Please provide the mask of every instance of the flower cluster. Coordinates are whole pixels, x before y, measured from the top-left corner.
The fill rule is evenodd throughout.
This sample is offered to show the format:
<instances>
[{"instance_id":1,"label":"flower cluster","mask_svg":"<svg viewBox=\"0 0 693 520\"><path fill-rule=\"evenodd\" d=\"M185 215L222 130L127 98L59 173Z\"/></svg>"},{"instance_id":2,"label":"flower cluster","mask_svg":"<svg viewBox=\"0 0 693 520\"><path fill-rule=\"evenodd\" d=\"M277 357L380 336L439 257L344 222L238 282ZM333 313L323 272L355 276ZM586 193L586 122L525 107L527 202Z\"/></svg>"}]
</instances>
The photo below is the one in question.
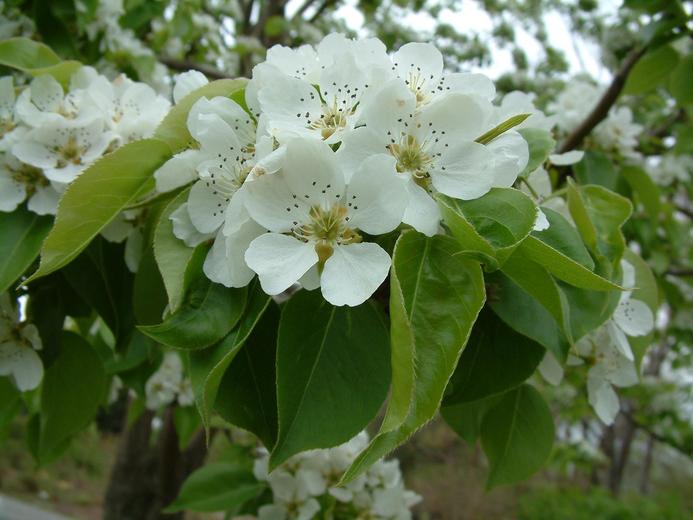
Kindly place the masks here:
<instances>
[{"instance_id":1,"label":"flower cluster","mask_svg":"<svg viewBox=\"0 0 693 520\"><path fill-rule=\"evenodd\" d=\"M169 101L144 84L132 81L122 75L111 81L89 67L82 67L72 77L67 92L52 76L44 75L37 77L17 95L11 77L0 78L0 211L12 211L28 198L28 209L38 214L55 214L59 198L65 187L93 162L107 152L123 144L150 135L169 109Z\"/></svg>"},{"instance_id":2,"label":"flower cluster","mask_svg":"<svg viewBox=\"0 0 693 520\"><path fill-rule=\"evenodd\" d=\"M587 361L590 366L587 379L588 398L598 417L606 424L612 424L620 409L619 399L613 387L625 387L634 385L639 381L635 361L628 337L646 336L654 329L654 317L652 311L644 302L632 298L632 291L623 291L613 315L606 323L577 342L575 346L575 355L569 355L568 365L580 365ZM544 378L555 385L562 379L562 369L551 354L547 353L539 368ZM629 262L622 260L621 265L623 273L622 285L627 288L635 286L635 269Z\"/></svg>"},{"instance_id":3,"label":"flower cluster","mask_svg":"<svg viewBox=\"0 0 693 520\"><path fill-rule=\"evenodd\" d=\"M156 411L174 402L181 406L191 406L194 402L194 397L191 382L184 374L182 361L178 353L171 351L165 353L161 364L157 370L150 376L145 385L145 394L146 406L148 409Z\"/></svg>"},{"instance_id":4,"label":"flower cluster","mask_svg":"<svg viewBox=\"0 0 693 520\"><path fill-rule=\"evenodd\" d=\"M509 106L493 106L494 84L482 74L444 73L441 53L431 44L410 43L389 57L381 41L374 39L353 41L337 34L326 37L316 48L306 45L294 50L277 45L268 51L267 60L256 66L245 97L252 116L228 98L201 99L191 108L187 124L196 146L175 156L155 174L159 191L167 191L192 182L188 200L172 217L176 235L190 245L215 238L203 269L211 280L231 287L245 286L257 273L264 291L275 296L298 282L308 290L320 287L326 300L335 305L358 305L367 299L387 277L391 259L373 237L391 232L404 223L429 236L438 233L441 216L435 198L439 194L467 200L480 197L496 186L510 187L528 162L528 144L516 130L499 130L509 117L521 115Z\"/></svg>"},{"instance_id":5,"label":"flower cluster","mask_svg":"<svg viewBox=\"0 0 693 520\"><path fill-rule=\"evenodd\" d=\"M12 376L18 389L22 391L32 390L40 384L43 376L43 364L36 350L42 349L42 342L38 330L34 324L20 321L18 310L13 306L8 293L3 293L0 297L0 376Z\"/></svg>"},{"instance_id":6,"label":"flower cluster","mask_svg":"<svg viewBox=\"0 0 693 520\"><path fill-rule=\"evenodd\" d=\"M620 155L627 159L636 159L641 156L636 150L638 143L638 136L643 132L643 127L634 121L631 109L625 106L619 106L610 111L605 120L600 123L594 130L591 138L598 147ZM548 109L554 116L558 129L565 133L570 133L582 122L585 116L585 107L595 107L601 96L604 89L590 82L574 78L559 95L555 101L549 105Z\"/></svg>"},{"instance_id":7,"label":"flower cluster","mask_svg":"<svg viewBox=\"0 0 693 520\"><path fill-rule=\"evenodd\" d=\"M364 431L347 443L331 449L308 451L295 456L273 471L268 473L269 454L263 450L253 466L256 479L269 483L273 497L273 502L260 507L257 513L258 520L309 520L323 517L320 513L329 509L334 520L405 520L413 518L409 509L421 500L420 496L405 488L397 460L379 461L369 468L367 472L348 484L337 488L337 483L343 473L368 444L368 435Z\"/></svg>"}]
</instances>

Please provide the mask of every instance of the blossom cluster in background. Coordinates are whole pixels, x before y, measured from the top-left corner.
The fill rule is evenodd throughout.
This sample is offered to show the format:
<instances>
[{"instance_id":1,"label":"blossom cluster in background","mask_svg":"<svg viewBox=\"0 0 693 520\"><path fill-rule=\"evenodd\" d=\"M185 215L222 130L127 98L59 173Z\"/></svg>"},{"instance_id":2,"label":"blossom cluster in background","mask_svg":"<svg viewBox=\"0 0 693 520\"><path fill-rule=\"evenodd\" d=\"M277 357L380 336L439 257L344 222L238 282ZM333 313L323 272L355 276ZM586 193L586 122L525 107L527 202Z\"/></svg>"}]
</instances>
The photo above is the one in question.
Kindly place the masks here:
<instances>
[{"instance_id":1,"label":"blossom cluster in background","mask_svg":"<svg viewBox=\"0 0 693 520\"><path fill-rule=\"evenodd\" d=\"M420 496L405 488L397 459L379 460L363 474L344 486L336 486L342 474L368 444L368 435L364 431L347 443L330 449L308 451L293 457L268 474L269 454L263 449L254 465L254 474L259 481L267 482L272 492L273 502L260 507L257 513L257 520L309 520L322 517L329 510L334 520L407 520L413 518L410 509L421 500Z\"/></svg>"},{"instance_id":2,"label":"blossom cluster in background","mask_svg":"<svg viewBox=\"0 0 693 520\"><path fill-rule=\"evenodd\" d=\"M8 293L2 293L0 297L0 376L9 376L13 379L16 386L20 391L32 390L40 384L43 376L43 364L36 350L42 350L42 342L38 330L35 325L20 320L19 311L11 300Z\"/></svg>"},{"instance_id":3,"label":"blossom cluster in background","mask_svg":"<svg viewBox=\"0 0 693 520\"><path fill-rule=\"evenodd\" d=\"M13 211L28 198L28 210L41 215L55 214L60 196L70 182L101 156L121 145L150 135L169 109L171 103L146 84L133 81L122 75L111 81L90 67L83 67L73 75L67 91L52 76L43 75L34 79L18 93L11 77L0 78L0 211Z\"/></svg>"}]
</instances>

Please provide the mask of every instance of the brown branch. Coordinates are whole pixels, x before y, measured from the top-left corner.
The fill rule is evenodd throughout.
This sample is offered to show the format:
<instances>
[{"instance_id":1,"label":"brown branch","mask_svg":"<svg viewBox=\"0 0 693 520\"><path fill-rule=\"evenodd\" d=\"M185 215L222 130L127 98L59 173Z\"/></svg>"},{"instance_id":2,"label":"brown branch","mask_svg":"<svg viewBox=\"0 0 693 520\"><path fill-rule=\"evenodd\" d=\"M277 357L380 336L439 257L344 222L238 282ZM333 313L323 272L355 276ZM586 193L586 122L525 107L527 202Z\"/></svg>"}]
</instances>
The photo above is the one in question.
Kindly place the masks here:
<instances>
[{"instance_id":1,"label":"brown branch","mask_svg":"<svg viewBox=\"0 0 693 520\"><path fill-rule=\"evenodd\" d=\"M222 72L215 68L204 65L194 63L189 61L163 57L159 57L158 60L172 69L183 72L191 70L196 70L205 74L208 78L215 79L232 79L233 77Z\"/></svg>"},{"instance_id":2,"label":"brown branch","mask_svg":"<svg viewBox=\"0 0 693 520\"><path fill-rule=\"evenodd\" d=\"M609 111L616 101L624 86L627 78L630 72L634 66L646 51L647 47L643 47L635 49L627 56L618 72L615 74L611 83L595 107L583 121L566 139L560 148L559 153L564 153L572 150L579 146L587 135L607 116Z\"/></svg>"},{"instance_id":3,"label":"brown branch","mask_svg":"<svg viewBox=\"0 0 693 520\"><path fill-rule=\"evenodd\" d=\"M693 276L693 269L691 268L679 268L681 269L673 268L668 269L665 274L680 277L686 277Z\"/></svg>"},{"instance_id":4,"label":"brown branch","mask_svg":"<svg viewBox=\"0 0 693 520\"><path fill-rule=\"evenodd\" d=\"M693 219L693 210L692 210L688 208L677 204L676 206L675 204L675 210L687 216L688 218Z\"/></svg>"},{"instance_id":5,"label":"brown branch","mask_svg":"<svg viewBox=\"0 0 693 520\"><path fill-rule=\"evenodd\" d=\"M332 5L335 5L337 2L337 0L325 0L322 4L308 21L310 23L314 23L323 13L326 9Z\"/></svg>"},{"instance_id":6,"label":"brown branch","mask_svg":"<svg viewBox=\"0 0 693 520\"><path fill-rule=\"evenodd\" d=\"M294 18L300 18L305 12L316 0L305 0L304 2L298 9L294 15Z\"/></svg>"}]
</instances>

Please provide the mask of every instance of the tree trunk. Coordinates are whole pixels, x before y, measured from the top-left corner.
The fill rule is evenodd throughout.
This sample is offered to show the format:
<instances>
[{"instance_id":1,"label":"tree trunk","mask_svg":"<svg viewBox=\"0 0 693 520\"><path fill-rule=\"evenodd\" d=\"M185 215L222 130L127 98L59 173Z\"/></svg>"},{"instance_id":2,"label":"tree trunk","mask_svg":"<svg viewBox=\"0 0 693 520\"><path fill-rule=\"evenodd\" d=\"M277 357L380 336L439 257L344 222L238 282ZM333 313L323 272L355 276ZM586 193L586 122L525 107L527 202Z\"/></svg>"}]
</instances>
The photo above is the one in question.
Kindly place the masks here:
<instances>
[{"instance_id":1,"label":"tree trunk","mask_svg":"<svg viewBox=\"0 0 693 520\"><path fill-rule=\"evenodd\" d=\"M621 415L622 421L619 438L620 442L618 449L614 449L614 452L609 470L609 489L614 496L618 496L621 490L626 466L629 458L631 448L637 428L635 424L624 415Z\"/></svg>"},{"instance_id":2,"label":"tree trunk","mask_svg":"<svg viewBox=\"0 0 693 520\"><path fill-rule=\"evenodd\" d=\"M173 420L173 408L169 407L165 412L162 429L158 432L153 431L151 426L154 415L150 410L142 413L128 429L124 432L110 477L105 496L103 518L107 520L174 520L183 518L182 513L172 514L165 514L161 511L175 499L183 482L188 475L203 464L206 453L204 432L198 432L184 451L180 452L177 434Z\"/></svg>"},{"instance_id":3,"label":"tree trunk","mask_svg":"<svg viewBox=\"0 0 693 520\"><path fill-rule=\"evenodd\" d=\"M642 494L649 494L649 488L651 471L654 453L654 438L649 434L647 442L645 459L643 465L640 482L639 489Z\"/></svg>"}]
</instances>

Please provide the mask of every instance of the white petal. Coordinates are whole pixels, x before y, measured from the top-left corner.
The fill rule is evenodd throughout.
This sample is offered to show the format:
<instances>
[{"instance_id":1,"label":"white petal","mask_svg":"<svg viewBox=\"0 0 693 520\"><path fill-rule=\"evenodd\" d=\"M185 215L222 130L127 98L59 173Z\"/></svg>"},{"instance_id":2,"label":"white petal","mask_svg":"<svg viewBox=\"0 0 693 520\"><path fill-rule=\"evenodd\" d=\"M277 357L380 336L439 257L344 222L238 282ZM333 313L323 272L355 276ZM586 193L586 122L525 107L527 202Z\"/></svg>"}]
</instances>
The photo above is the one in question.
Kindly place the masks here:
<instances>
[{"instance_id":1,"label":"white petal","mask_svg":"<svg viewBox=\"0 0 693 520\"><path fill-rule=\"evenodd\" d=\"M350 218L349 225L374 235L386 233L396 228L402 221L403 216L408 204L408 192L406 188L406 181L396 172L394 156L379 154L366 159L354 174L347 189L345 202L347 203Z\"/></svg>"},{"instance_id":2,"label":"white petal","mask_svg":"<svg viewBox=\"0 0 693 520\"><path fill-rule=\"evenodd\" d=\"M617 307L614 313L614 319L617 325L629 336L643 336L648 334L654 327L654 319L652 311L644 302L630 298L622 298Z\"/></svg>"},{"instance_id":3,"label":"white petal","mask_svg":"<svg viewBox=\"0 0 693 520\"><path fill-rule=\"evenodd\" d=\"M281 505L274 504L262 505L258 510L258 520L287 520L287 514L285 506Z\"/></svg>"},{"instance_id":4,"label":"white petal","mask_svg":"<svg viewBox=\"0 0 693 520\"><path fill-rule=\"evenodd\" d=\"M477 73L452 73L443 76L442 82L440 86L443 88L442 92L454 92L472 95L477 95L490 101L494 99L496 92L495 87L492 80L483 74Z\"/></svg>"},{"instance_id":5,"label":"white petal","mask_svg":"<svg viewBox=\"0 0 693 520\"><path fill-rule=\"evenodd\" d=\"M177 209L173 211L170 217L173 227L173 233L176 238L180 239L189 247L194 247L212 238L215 235L208 233L200 233L193 224L188 209L188 204L183 202Z\"/></svg>"},{"instance_id":6,"label":"white petal","mask_svg":"<svg viewBox=\"0 0 693 520\"><path fill-rule=\"evenodd\" d=\"M201 115L210 114L214 114L220 117L236 134L239 142L243 145L249 143L254 143L255 139L256 126L254 122L248 114L242 107L232 100L225 97L218 96L209 100L203 97L196 102L191 109L188 118L189 121L194 121L199 119Z\"/></svg>"},{"instance_id":7,"label":"white petal","mask_svg":"<svg viewBox=\"0 0 693 520\"><path fill-rule=\"evenodd\" d=\"M366 126L379 135L384 144L390 142L385 140L389 132L397 138L405 128L404 123L409 124L416 109L416 99L414 95L401 79L389 81L368 103L364 110L363 118Z\"/></svg>"},{"instance_id":8,"label":"white petal","mask_svg":"<svg viewBox=\"0 0 693 520\"><path fill-rule=\"evenodd\" d=\"M57 157L53 151L46 145L40 142L34 140L36 129L26 135L24 139L13 146L12 152L20 161L38 168L53 168L57 163Z\"/></svg>"},{"instance_id":9,"label":"white petal","mask_svg":"<svg viewBox=\"0 0 693 520\"><path fill-rule=\"evenodd\" d=\"M31 99L34 105L40 110L46 112L54 112L59 108L64 96L63 90L59 83L50 75L43 75L33 79L30 85Z\"/></svg>"},{"instance_id":10,"label":"white petal","mask_svg":"<svg viewBox=\"0 0 693 520\"><path fill-rule=\"evenodd\" d=\"M550 384L555 386L559 384L563 378L564 372L562 367L552 352L547 351L538 367L538 369L543 378Z\"/></svg>"},{"instance_id":11,"label":"white petal","mask_svg":"<svg viewBox=\"0 0 693 520\"><path fill-rule=\"evenodd\" d=\"M178 103L187 95L208 83L206 76L199 71L191 70L178 75L175 80L173 91L173 95L174 103Z\"/></svg>"},{"instance_id":12,"label":"white petal","mask_svg":"<svg viewBox=\"0 0 693 520\"><path fill-rule=\"evenodd\" d=\"M203 156L200 151L193 149L189 149L175 155L154 172L154 177L156 181L156 189L160 192L168 192L191 182L197 178L196 166L201 162Z\"/></svg>"},{"instance_id":13,"label":"white petal","mask_svg":"<svg viewBox=\"0 0 693 520\"><path fill-rule=\"evenodd\" d=\"M486 146L494 154L494 160L492 168L493 180L493 186L500 187L510 187L515 181L520 172L524 169L528 162L529 156L528 144L518 132L513 131L509 131L497 138Z\"/></svg>"},{"instance_id":14,"label":"white petal","mask_svg":"<svg viewBox=\"0 0 693 520\"><path fill-rule=\"evenodd\" d=\"M280 77L259 91L258 96L263 112L267 115L269 131L282 143L291 137L301 136L321 138L320 134L308 128L310 122L319 119L322 114L321 104L318 93L312 85L304 81L292 78Z\"/></svg>"},{"instance_id":15,"label":"white petal","mask_svg":"<svg viewBox=\"0 0 693 520\"><path fill-rule=\"evenodd\" d=\"M549 155L549 159L551 163L557 166L571 165L581 161L584 155L584 151L577 150L573 150L560 154L553 154Z\"/></svg>"},{"instance_id":16,"label":"white petal","mask_svg":"<svg viewBox=\"0 0 693 520\"><path fill-rule=\"evenodd\" d=\"M285 232L290 231L292 227L307 222L310 208L310 200L301 195L292 193L282 173L265 175L244 184L244 189L247 193L244 198L245 207L252 218L267 229L274 232Z\"/></svg>"},{"instance_id":17,"label":"white petal","mask_svg":"<svg viewBox=\"0 0 693 520\"><path fill-rule=\"evenodd\" d=\"M299 282L303 288L309 291L317 289L320 285L320 275L319 270L317 264L316 264L307 271L299 280Z\"/></svg>"},{"instance_id":18,"label":"white petal","mask_svg":"<svg viewBox=\"0 0 693 520\"><path fill-rule=\"evenodd\" d=\"M443 150L443 143L452 143L460 141L473 141L479 137L486 131L489 118L492 112L492 105L483 99L463 94L454 93L444 96L424 107L421 111L419 117L420 128L416 132L422 139L428 137L435 145L435 139L438 139L438 149ZM436 130L436 134L431 135L431 130Z\"/></svg>"},{"instance_id":19,"label":"white petal","mask_svg":"<svg viewBox=\"0 0 693 520\"><path fill-rule=\"evenodd\" d=\"M403 218L403 222L415 228L416 230L429 236L433 236L438 232L441 215L438 206L431 196L411 179L407 183L407 188L409 195L409 202Z\"/></svg>"},{"instance_id":20,"label":"white petal","mask_svg":"<svg viewBox=\"0 0 693 520\"><path fill-rule=\"evenodd\" d=\"M332 304L338 306L344 305L355 306L359 305L368 299L384 281L388 274L391 262L389 255L379 245L372 243L359 243L334 247L333 253L325 263L321 278L321 287L322 293L326 300Z\"/></svg>"},{"instance_id":21,"label":"white petal","mask_svg":"<svg viewBox=\"0 0 693 520\"><path fill-rule=\"evenodd\" d=\"M192 222L199 232L204 233L214 233L224 222L226 208L228 204L227 198L216 190L208 181L200 180L193 185L190 191L188 202L188 212Z\"/></svg>"},{"instance_id":22,"label":"white petal","mask_svg":"<svg viewBox=\"0 0 693 520\"><path fill-rule=\"evenodd\" d=\"M433 44L413 42L403 45L393 56L393 61L399 76L403 79L409 80L418 76L422 77L426 82L439 83L443 69L443 58L441 53Z\"/></svg>"},{"instance_id":23,"label":"white petal","mask_svg":"<svg viewBox=\"0 0 693 520\"><path fill-rule=\"evenodd\" d=\"M594 409L598 417L607 425L611 425L616 417L620 409L620 405L618 397L611 385L605 380L593 375L592 369L588 377L588 399L590 404Z\"/></svg>"},{"instance_id":24,"label":"white petal","mask_svg":"<svg viewBox=\"0 0 693 520\"><path fill-rule=\"evenodd\" d=\"M6 171L0 170L0 211L6 212L10 212L15 210L19 204L23 202L26 196L26 190L24 185L15 181L9 176L9 172L5 175Z\"/></svg>"},{"instance_id":25,"label":"white petal","mask_svg":"<svg viewBox=\"0 0 693 520\"><path fill-rule=\"evenodd\" d=\"M243 287L247 285L255 274L247 265L245 261L245 253L252 241L266 231L252 220L247 220L234 232L227 236L221 230L217 235L213 245L204 262L203 269L208 278L213 281L229 287Z\"/></svg>"},{"instance_id":26,"label":"white petal","mask_svg":"<svg viewBox=\"0 0 693 520\"><path fill-rule=\"evenodd\" d=\"M336 158L342 167L346 181L349 182L351 177L366 159L376 154L389 153L386 147L387 142L380 139L381 136L367 127L359 127L345 135L341 145L336 154Z\"/></svg>"},{"instance_id":27,"label":"white petal","mask_svg":"<svg viewBox=\"0 0 693 520\"><path fill-rule=\"evenodd\" d=\"M245 254L245 259L248 266L258 274L263 289L267 294L274 295L281 293L295 283L314 265L318 262L318 256L313 245L309 243L304 243L292 237L275 233L266 233L253 240Z\"/></svg>"},{"instance_id":28,"label":"white petal","mask_svg":"<svg viewBox=\"0 0 693 520\"><path fill-rule=\"evenodd\" d=\"M544 212L539 208L537 208L537 213L533 229L535 231L542 231L547 229L550 227L550 223L547 218Z\"/></svg>"},{"instance_id":29,"label":"white petal","mask_svg":"<svg viewBox=\"0 0 693 520\"><path fill-rule=\"evenodd\" d=\"M15 98L15 94L12 76L5 76L0 78L0 119L12 119L14 110Z\"/></svg>"},{"instance_id":30,"label":"white petal","mask_svg":"<svg viewBox=\"0 0 693 520\"><path fill-rule=\"evenodd\" d=\"M631 347L625 334L616 324L613 320L609 320L605 325L608 331L609 336L612 342L619 352L626 358L631 361L634 359Z\"/></svg>"},{"instance_id":31,"label":"white petal","mask_svg":"<svg viewBox=\"0 0 693 520\"><path fill-rule=\"evenodd\" d=\"M43 367L41 359L35 351L29 346L7 342L0 345L0 375L12 375L18 388L22 392L36 388L40 383L43 376Z\"/></svg>"},{"instance_id":32,"label":"white petal","mask_svg":"<svg viewBox=\"0 0 693 520\"><path fill-rule=\"evenodd\" d=\"M202 151L212 157L217 158L230 157L234 158L242 153L242 146L237 136L230 126L219 115L202 112L198 114L195 118L190 117L188 120L188 128L191 134L201 145Z\"/></svg>"},{"instance_id":33,"label":"white petal","mask_svg":"<svg viewBox=\"0 0 693 520\"><path fill-rule=\"evenodd\" d=\"M636 283L636 274L634 266L631 263L624 259L622 259L620 263L622 270L622 280L621 284L624 288L631 289L635 287ZM630 294L630 292L625 294Z\"/></svg>"},{"instance_id":34,"label":"white petal","mask_svg":"<svg viewBox=\"0 0 693 520\"><path fill-rule=\"evenodd\" d=\"M337 162L335 155L330 146L322 141L307 139L293 139L287 145L282 173L291 192L311 205L322 204L327 208L344 195L345 184L344 176Z\"/></svg>"},{"instance_id":35,"label":"white petal","mask_svg":"<svg viewBox=\"0 0 693 520\"><path fill-rule=\"evenodd\" d=\"M29 200L27 206L29 210L39 215L55 215L57 212L60 195L51 184L47 186L37 186L35 192Z\"/></svg>"},{"instance_id":36,"label":"white petal","mask_svg":"<svg viewBox=\"0 0 693 520\"><path fill-rule=\"evenodd\" d=\"M430 172L432 184L439 192L449 196L466 200L477 198L488 192L492 186L493 178L487 168L488 164L492 162L492 156L487 147L478 143L461 141L446 150L432 168Z\"/></svg>"}]
</instances>

